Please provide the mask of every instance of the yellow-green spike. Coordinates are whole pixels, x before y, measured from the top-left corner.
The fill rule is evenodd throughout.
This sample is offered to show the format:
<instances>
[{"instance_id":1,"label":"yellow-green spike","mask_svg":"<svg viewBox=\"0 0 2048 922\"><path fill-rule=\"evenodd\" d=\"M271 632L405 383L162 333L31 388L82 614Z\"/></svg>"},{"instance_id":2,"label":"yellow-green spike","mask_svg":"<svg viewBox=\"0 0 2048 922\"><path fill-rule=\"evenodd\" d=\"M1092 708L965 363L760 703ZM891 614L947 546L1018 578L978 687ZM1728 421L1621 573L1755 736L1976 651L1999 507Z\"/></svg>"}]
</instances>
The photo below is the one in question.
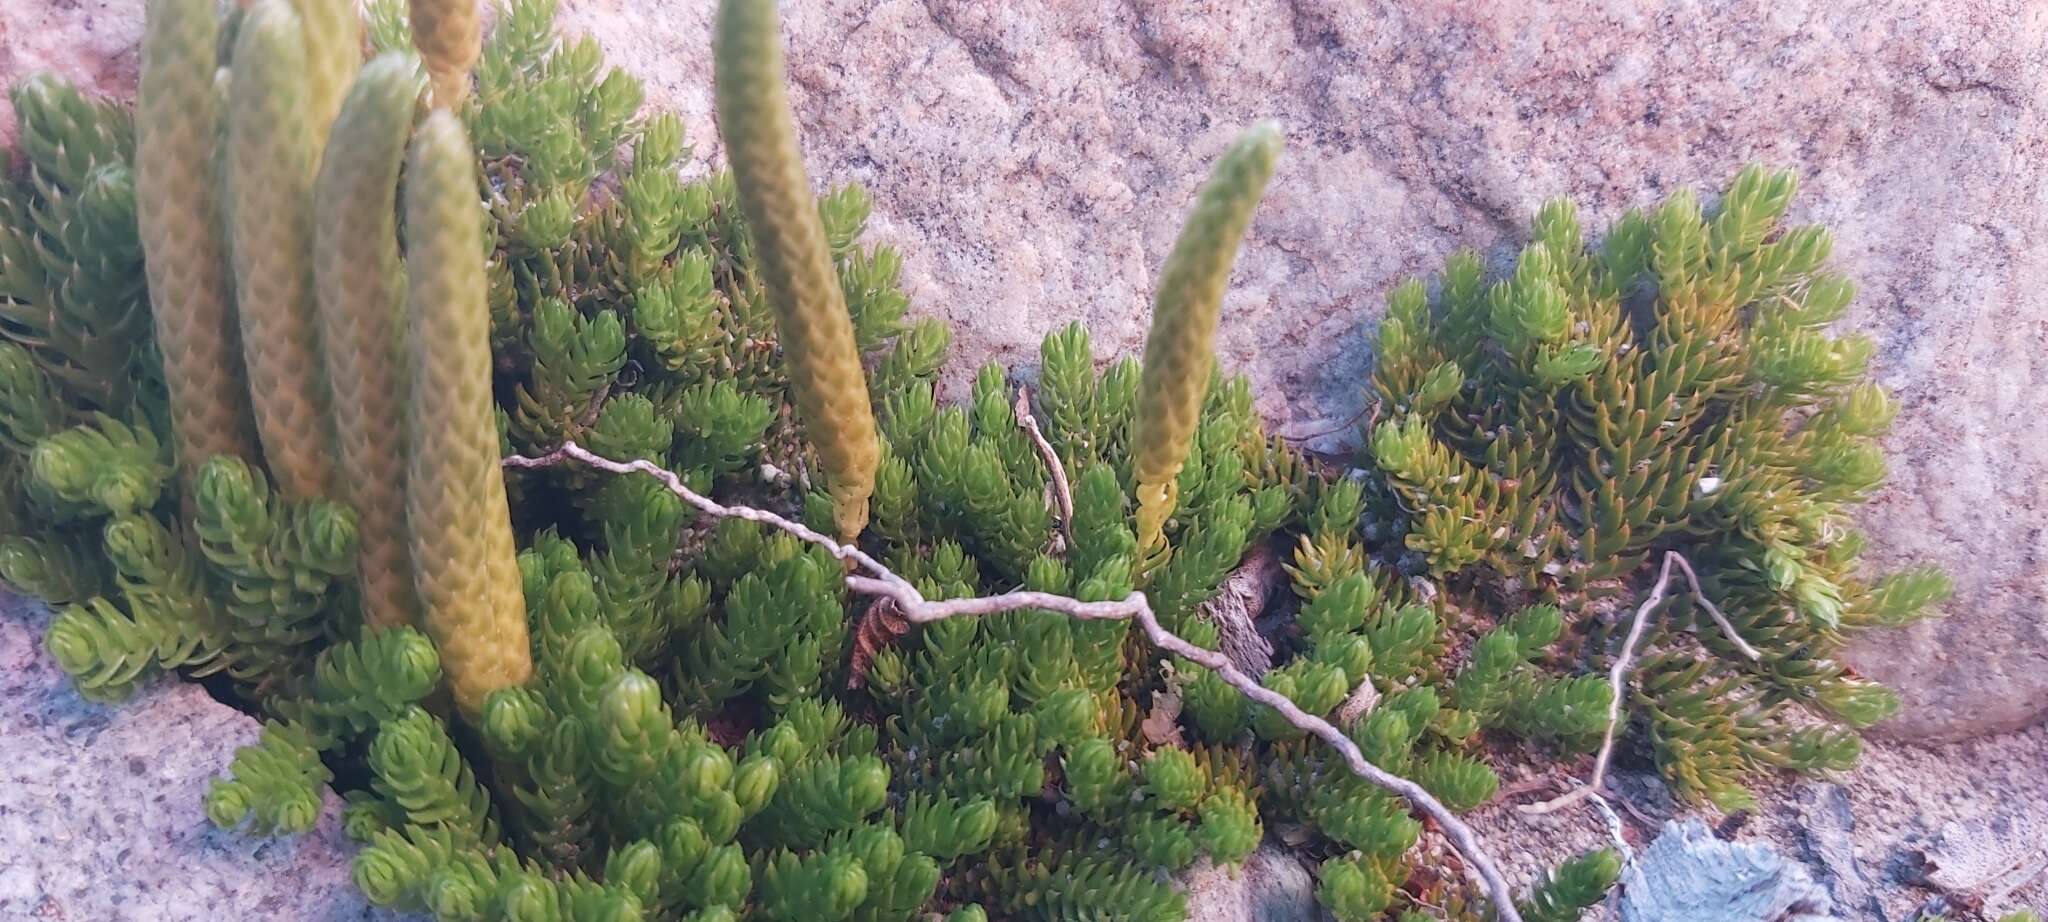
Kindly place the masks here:
<instances>
[{"instance_id":1,"label":"yellow-green spike","mask_svg":"<svg viewBox=\"0 0 2048 922\"><path fill-rule=\"evenodd\" d=\"M147 11L136 112L136 203L158 345L162 357L181 469L190 478L210 456L227 455L257 461L254 423L243 368L216 178L215 158L222 112L215 86L218 25L212 0L153 0Z\"/></svg>"},{"instance_id":2,"label":"yellow-green spike","mask_svg":"<svg viewBox=\"0 0 2048 922\"><path fill-rule=\"evenodd\" d=\"M396 53L382 56L362 68L335 121L315 184L314 263L322 350L332 394L343 487L357 515L359 534L358 569L364 619L379 628L417 622L419 606L405 524L405 441L404 306L405 288L396 230L397 182L423 81L416 60Z\"/></svg>"},{"instance_id":3,"label":"yellow-green spike","mask_svg":"<svg viewBox=\"0 0 2048 922\"><path fill-rule=\"evenodd\" d=\"M851 540L864 528L880 455L879 442L854 332L804 167L783 76L783 60L773 0L723 0L715 29L715 91L718 122L727 149L743 212L757 246L759 275L775 311L793 397L809 438L825 470L834 503L834 520L842 538Z\"/></svg>"},{"instance_id":4,"label":"yellow-green spike","mask_svg":"<svg viewBox=\"0 0 2048 922\"><path fill-rule=\"evenodd\" d=\"M1216 164L1160 274L1141 375L1133 436L1133 475L1137 485L1137 530L1141 549L1156 550L1163 542L1163 526L1177 504L1177 479L1192 445L1214 363L1213 343L1230 269L1254 210L1273 171L1283 142L1278 125L1268 122L1254 126L1239 137Z\"/></svg>"},{"instance_id":5,"label":"yellow-green spike","mask_svg":"<svg viewBox=\"0 0 2048 922\"><path fill-rule=\"evenodd\" d=\"M265 459L285 499L302 500L330 495L334 482L334 446L311 291L311 207L315 149L308 129L307 80L302 21L284 0L260 0L243 14L237 35L230 86L228 172L232 253L237 285L237 303L251 396Z\"/></svg>"},{"instance_id":6,"label":"yellow-green spike","mask_svg":"<svg viewBox=\"0 0 2048 922\"><path fill-rule=\"evenodd\" d=\"M470 74L481 52L481 20L476 0L411 0L410 19L414 42L431 78L435 106L458 111L468 97Z\"/></svg>"},{"instance_id":7,"label":"yellow-green spike","mask_svg":"<svg viewBox=\"0 0 2048 922\"><path fill-rule=\"evenodd\" d=\"M417 129L408 154L404 200L408 286L408 369L413 383L408 400L407 522L426 628L436 642L456 700L467 713L475 714L491 691L525 682L532 672L525 608L500 460L491 383L490 325L481 220L473 154L458 116L437 109Z\"/></svg>"},{"instance_id":8,"label":"yellow-green spike","mask_svg":"<svg viewBox=\"0 0 2048 922\"><path fill-rule=\"evenodd\" d=\"M355 0L291 0L303 23L306 57L308 122L316 151L325 145L329 130L363 62L361 21Z\"/></svg>"}]
</instances>

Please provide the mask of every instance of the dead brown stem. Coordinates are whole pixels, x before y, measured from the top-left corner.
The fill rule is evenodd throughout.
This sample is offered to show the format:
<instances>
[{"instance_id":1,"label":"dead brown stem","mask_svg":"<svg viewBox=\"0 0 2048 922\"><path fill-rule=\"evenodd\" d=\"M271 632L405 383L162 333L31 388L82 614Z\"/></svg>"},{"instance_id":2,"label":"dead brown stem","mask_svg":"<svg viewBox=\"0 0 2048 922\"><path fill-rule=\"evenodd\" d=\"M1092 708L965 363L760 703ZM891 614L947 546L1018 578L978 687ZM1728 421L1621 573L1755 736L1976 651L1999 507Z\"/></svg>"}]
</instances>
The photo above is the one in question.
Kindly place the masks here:
<instances>
[{"instance_id":1,"label":"dead brown stem","mask_svg":"<svg viewBox=\"0 0 2048 922\"><path fill-rule=\"evenodd\" d=\"M1073 503L1070 483L1064 466L1056 451L1046 438L1031 408L1031 395L1028 388L1020 388L1015 405L1016 421L1031 441L1047 470L1065 547L1072 548L1072 533Z\"/></svg>"}]
</instances>

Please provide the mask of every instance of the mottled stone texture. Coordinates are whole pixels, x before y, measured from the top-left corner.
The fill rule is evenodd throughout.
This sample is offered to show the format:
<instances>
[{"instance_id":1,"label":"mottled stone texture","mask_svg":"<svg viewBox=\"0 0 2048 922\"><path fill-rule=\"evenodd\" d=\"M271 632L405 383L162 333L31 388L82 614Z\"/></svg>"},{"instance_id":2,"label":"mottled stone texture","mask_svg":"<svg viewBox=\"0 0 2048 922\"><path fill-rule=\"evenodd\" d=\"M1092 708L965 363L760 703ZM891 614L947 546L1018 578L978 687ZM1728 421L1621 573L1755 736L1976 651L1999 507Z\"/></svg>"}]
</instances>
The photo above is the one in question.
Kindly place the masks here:
<instances>
[{"instance_id":1,"label":"mottled stone texture","mask_svg":"<svg viewBox=\"0 0 2048 922\"><path fill-rule=\"evenodd\" d=\"M0 795L0 919L60 922L224 922L228 920L285 919L331 922L396 919L367 905L348 877L352 848L339 829L339 800L332 796L315 832L301 837L266 839L217 830L205 817L201 800L208 780L227 766L236 747L256 742L258 722L216 702L197 684L158 681L118 706L102 706L82 701L39 643L50 614L43 607L0 591Z\"/></svg>"},{"instance_id":2,"label":"mottled stone texture","mask_svg":"<svg viewBox=\"0 0 2048 922\"><path fill-rule=\"evenodd\" d=\"M1829 893L1813 881L1806 869L1763 845L1722 841L1699 819L1667 823L1661 833L1637 861L1624 870L1619 914L1623 922L1839 922Z\"/></svg>"},{"instance_id":3,"label":"mottled stone texture","mask_svg":"<svg viewBox=\"0 0 2048 922\"><path fill-rule=\"evenodd\" d=\"M132 100L138 72L143 3L135 0L8 0L0 5L0 90L10 89L21 77L34 72L49 72L120 98ZM0 92L0 147L11 146L16 131L12 103Z\"/></svg>"},{"instance_id":4,"label":"mottled stone texture","mask_svg":"<svg viewBox=\"0 0 2048 922\"><path fill-rule=\"evenodd\" d=\"M1188 891L1188 922L1319 922L1326 917L1315 897L1315 881L1302 860L1283 848L1268 844L1261 847L1240 867L1216 867L1205 860L1179 878Z\"/></svg>"},{"instance_id":5,"label":"mottled stone texture","mask_svg":"<svg viewBox=\"0 0 2048 922\"><path fill-rule=\"evenodd\" d=\"M1536 4L1330 0L1066 0L1021 4L940 0L809 0L785 4L794 92L814 176L823 182L863 181L876 195L875 235L901 246L917 310L957 321L956 394L981 360L1032 361L1041 335L1072 319L1089 324L1102 354L1135 350L1145 329L1149 283L1210 160L1252 120L1277 116L1288 125L1289 152L1254 225L1224 310L1223 365L1254 377L1264 412L1297 433L1331 428L1358 413L1370 326L1392 284L1466 245L1507 260L1526 218L1546 197L1572 196L1596 225L1685 184L1712 189L1750 159L1794 167L1807 179L1794 216L1836 228L1836 261L1863 284L1847 325L1878 337L1877 374L1902 398L1891 483L1863 517L1878 563L1936 562L1957 577L1949 618L1862 646L1855 664L1904 690L1908 708L1888 729L1909 738L1954 738L2026 725L2048 711L2048 412L2047 130L2036 90L2048 82L2048 7L2022 0L1943 0L1922 4L1788 2ZM709 0L562 0L568 26L598 36L614 60L647 80L650 103L681 110L707 158L717 152L710 108ZM138 4L15 0L0 34L0 78L48 65L128 94Z\"/></svg>"}]
</instances>

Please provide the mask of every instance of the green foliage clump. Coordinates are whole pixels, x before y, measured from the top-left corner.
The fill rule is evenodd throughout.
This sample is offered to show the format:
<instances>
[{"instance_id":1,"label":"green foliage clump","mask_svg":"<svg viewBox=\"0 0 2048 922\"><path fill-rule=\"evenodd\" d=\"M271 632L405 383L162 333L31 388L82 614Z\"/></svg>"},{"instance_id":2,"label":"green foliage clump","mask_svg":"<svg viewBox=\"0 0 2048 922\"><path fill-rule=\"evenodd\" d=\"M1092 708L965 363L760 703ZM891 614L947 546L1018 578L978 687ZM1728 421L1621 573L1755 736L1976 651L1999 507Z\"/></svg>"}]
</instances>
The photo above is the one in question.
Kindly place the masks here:
<instances>
[{"instance_id":1,"label":"green foliage clump","mask_svg":"<svg viewBox=\"0 0 2048 922\"><path fill-rule=\"evenodd\" d=\"M205 796L206 815L221 828L233 828L247 821L252 832L263 835L304 833L312 829L320 814L322 789L334 777L322 761L314 742L303 729L292 724L266 724L257 744L239 749L229 768L229 777L215 779Z\"/></svg>"},{"instance_id":2,"label":"green foliage clump","mask_svg":"<svg viewBox=\"0 0 2048 922\"><path fill-rule=\"evenodd\" d=\"M1870 342L1827 332L1853 297L1853 284L1825 268L1831 240L1822 228L1780 226L1796 184L1790 174L1752 167L1739 174L1710 211L1688 190L1649 212L1629 211L1591 248L1569 203L1546 204L1511 271L1489 283L1476 253L1454 255L1431 291L1417 281L1396 288L1381 328L1372 387L1382 413L1369 434L1370 488L1355 537L1334 532L1303 546L1303 570L1353 569L1363 534L1378 536L1384 556L1369 567L1392 578L1424 577L1451 591L1460 609L1497 609L1502 596L1545 606L1541 636L1502 637L1526 627L1504 620L1470 647L1449 703L1481 725L1580 749L1599 734L1610 695L1593 671L1618 651L1628 621L1621 600L1674 552L1699 572L1698 594L1681 582L1655 613L1625 709L1678 795L1735 810L1752 802L1740 781L1759 769L1830 770L1852 765L1860 748L1854 732L1896 711L1893 693L1852 673L1836 657L1852 633L1911 622L1948 593L1945 578L1920 568L1871 579L1856 566L1864 541L1846 515L1885 475L1877 440L1894 413L1884 391L1865 380ZM1750 662L1708 617L1700 597L1716 604L1761 659Z\"/></svg>"},{"instance_id":3,"label":"green foliage clump","mask_svg":"<svg viewBox=\"0 0 2048 922\"><path fill-rule=\"evenodd\" d=\"M1612 849L1603 848L1586 853L1562 864L1537 885L1529 898L1518 907L1525 922L1577 922L1583 912L1602 899L1619 878L1622 867L1621 856Z\"/></svg>"},{"instance_id":4,"label":"green foliage clump","mask_svg":"<svg viewBox=\"0 0 2048 922\"><path fill-rule=\"evenodd\" d=\"M94 99L55 77L35 75L12 89L9 98L16 112L19 153L27 168L0 181L0 339L25 349L48 382L37 386L17 375L12 380L58 393L74 415L96 411L126 417L148 401L150 371L143 346L149 341L149 302L141 282L142 252L136 225L135 134L130 114L115 105ZM42 411L55 413L55 407L46 402ZM62 420L41 415L45 424Z\"/></svg>"}]
</instances>

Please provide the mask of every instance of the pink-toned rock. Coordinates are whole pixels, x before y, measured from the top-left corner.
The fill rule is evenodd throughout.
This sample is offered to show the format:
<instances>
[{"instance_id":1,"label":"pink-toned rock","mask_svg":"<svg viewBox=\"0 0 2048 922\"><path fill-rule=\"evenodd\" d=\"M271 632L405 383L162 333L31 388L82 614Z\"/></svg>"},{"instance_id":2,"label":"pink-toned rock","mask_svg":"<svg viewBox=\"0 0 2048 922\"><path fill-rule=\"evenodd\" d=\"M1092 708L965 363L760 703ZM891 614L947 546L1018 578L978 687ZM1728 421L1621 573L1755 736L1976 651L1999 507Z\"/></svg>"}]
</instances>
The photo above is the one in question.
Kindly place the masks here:
<instances>
[{"instance_id":1,"label":"pink-toned rock","mask_svg":"<svg viewBox=\"0 0 2048 922\"><path fill-rule=\"evenodd\" d=\"M1580 200L1593 226L1686 184L1713 188L1750 159L1795 167L1808 180L1794 216L1836 228L1836 261L1863 284L1848 324L1878 338L1877 375L1901 397L1891 483L1862 518L1879 564L1934 561L1957 578L1951 617L1864 645L1853 662L1904 691L1908 708L1888 729L1908 737L1960 737L2024 725L2048 712L2048 446L2037 422L2048 417L2048 265L2048 117L2035 99L2048 80L2048 8L2020 0L1942 0L1917 6L1796 2L1533 5L1331 0L1056 0L1027 4L926 0L786 3L794 91L814 174L822 182L863 181L876 195L875 234L902 247L916 309L956 321L955 391L980 360L1032 361L1041 335L1072 319L1088 323L1103 354L1135 348L1145 327L1149 282L1209 161L1243 125L1271 116L1289 124L1289 153L1257 219L1234 280L1221 341L1225 366L1253 376L1264 412L1297 432L1337 426L1359 410L1369 328L1392 284L1465 245L1505 259L1527 215L1552 195ZM709 0L566 0L562 18L647 82L650 102L682 111L707 159L717 153L709 103ZM13 0L0 47L0 79L46 62L127 93L137 21L128 6Z\"/></svg>"},{"instance_id":2,"label":"pink-toned rock","mask_svg":"<svg viewBox=\"0 0 2048 922\"><path fill-rule=\"evenodd\" d=\"M60 922L219 922L249 919L292 919L313 922L396 921L398 917L372 908L355 888L348 872L354 848L340 831L339 799L330 794L318 826L308 835L269 840L213 827L201 802L209 780L226 768L236 748L257 741L258 721L214 700L199 683L152 681L128 701L108 707L83 701L40 644L50 614L42 606L0 590L0 800L0 919Z\"/></svg>"},{"instance_id":3,"label":"pink-toned rock","mask_svg":"<svg viewBox=\"0 0 2048 922\"><path fill-rule=\"evenodd\" d=\"M9 0L0 11L0 89L11 88L23 75L47 71L113 96L132 99L139 63L138 47L142 24L143 3L136 0ZM15 116L11 101L0 94L0 148L11 147L15 134Z\"/></svg>"},{"instance_id":4,"label":"pink-toned rock","mask_svg":"<svg viewBox=\"0 0 2048 922\"><path fill-rule=\"evenodd\" d=\"M1326 917L1315 895L1315 882L1304 862L1286 849L1269 844L1258 849L1240 866L1219 867L1204 860L1179 877L1188 894L1188 922L1318 922Z\"/></svg>"}]
</instances>

